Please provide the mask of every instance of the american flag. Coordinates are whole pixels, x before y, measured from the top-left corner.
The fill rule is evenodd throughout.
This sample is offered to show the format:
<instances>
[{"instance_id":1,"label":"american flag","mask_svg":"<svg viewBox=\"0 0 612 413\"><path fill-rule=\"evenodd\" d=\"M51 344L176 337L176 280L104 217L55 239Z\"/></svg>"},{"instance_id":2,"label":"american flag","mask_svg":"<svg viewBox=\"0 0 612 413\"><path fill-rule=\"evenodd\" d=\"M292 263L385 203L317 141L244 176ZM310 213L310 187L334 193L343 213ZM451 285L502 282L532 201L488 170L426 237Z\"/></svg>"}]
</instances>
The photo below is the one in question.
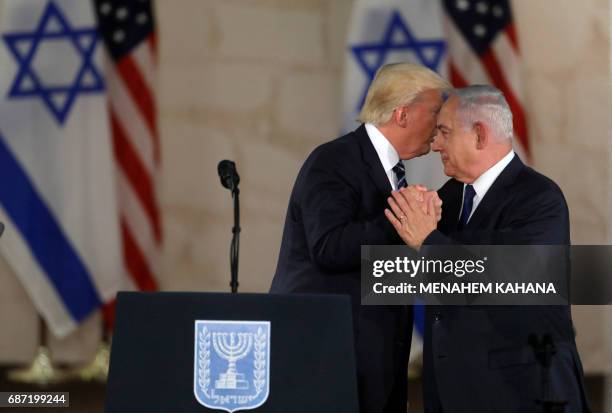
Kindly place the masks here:
<instances>
[{"instance_id":1,"label":"american flag","mask_svg":"<svg viewBox=\"0 0 612 413\"><path fill-rule=\"evenodd\" d=\"M157 47L152 3L148 0L95 0L99 28L107 51L106 79L108 90L110 120L116 169L121 233L123 246L123 261L128 280L137 289L147 291L156 290L158 269L156 263L162 240L161 222L156 181L160 166L160 145L156 116L155 83L157 64Z\"/></svg>"},{"instance_id":2,"label":"american flag","mask_svg":"<svg viewBox=\"0 0 612 413\"><path fill-rule=\"evenodd\" d=\"M443 0L444 8L444 24L447 34L449 61L449 74L452 84L458 88L472 84L492 84L503 92L513 113L516 151L528 160L530 155L530 147L520 79L520 57L518 40L512 16L512 11L508 0Z\"/></svg>"}]
</instances>

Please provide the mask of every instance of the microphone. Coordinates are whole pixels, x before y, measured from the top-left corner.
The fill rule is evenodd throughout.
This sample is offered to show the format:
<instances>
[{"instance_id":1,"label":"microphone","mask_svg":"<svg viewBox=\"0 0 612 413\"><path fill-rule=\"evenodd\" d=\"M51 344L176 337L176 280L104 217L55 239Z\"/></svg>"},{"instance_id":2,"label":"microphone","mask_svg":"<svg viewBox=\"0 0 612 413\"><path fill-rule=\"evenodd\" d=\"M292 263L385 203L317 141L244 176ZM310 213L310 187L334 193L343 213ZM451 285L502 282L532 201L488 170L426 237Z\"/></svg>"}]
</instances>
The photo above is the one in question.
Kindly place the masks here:
<instances>
[{"instance_id":1,"label":"microphone","mask_svg":"<svg viewBox=\"0 0 612 413\"><path fill-rule=\"evenodd\" d=\"M224 187L233 191L238 185L240 178L236 170L235 162L228 160L221 160L218 165L218 174L220 178L221 183Z\"/></svg>"}]
</instances>

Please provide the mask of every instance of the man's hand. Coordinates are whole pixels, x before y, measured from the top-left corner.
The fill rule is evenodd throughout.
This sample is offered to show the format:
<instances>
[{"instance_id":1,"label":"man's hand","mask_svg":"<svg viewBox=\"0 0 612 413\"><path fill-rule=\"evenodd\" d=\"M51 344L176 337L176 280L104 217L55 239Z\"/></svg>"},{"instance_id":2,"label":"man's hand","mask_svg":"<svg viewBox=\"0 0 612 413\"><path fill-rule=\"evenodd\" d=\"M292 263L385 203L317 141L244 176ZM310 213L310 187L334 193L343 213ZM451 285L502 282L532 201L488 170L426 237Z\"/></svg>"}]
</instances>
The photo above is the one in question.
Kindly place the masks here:
<instances>
[{"instance_id":1,"label":"man's hand","mask_svg":"<svg viewBox=\"0 0 612 413\"><path fill-rule=\"evenodd\" d=\"M422 202L422 208L424 213L428 212L427 211L427 205L430 198L434 198L434 209L437 221L440 221L442 214L442 201L439 197L436 191L428 190L425 186L419 185L410 185L410 186L400 189L400 192L407 192L414 195L416 199Z\"/></svg>"},{"instance_id":2,"label":"man's hand","mask_svg":"<svg viewBox=\"0 0 612 413\"><path fill-rule=\"evenodd\" d=\"M418 250L427 236L436 229L438 220L435 206L437 197L432 194L414 187L409 187L399 191L393 191L392 196L387 199L392 210L385 209L385 214L405 243L414 249Z\"/></svg>"}]
</instances>

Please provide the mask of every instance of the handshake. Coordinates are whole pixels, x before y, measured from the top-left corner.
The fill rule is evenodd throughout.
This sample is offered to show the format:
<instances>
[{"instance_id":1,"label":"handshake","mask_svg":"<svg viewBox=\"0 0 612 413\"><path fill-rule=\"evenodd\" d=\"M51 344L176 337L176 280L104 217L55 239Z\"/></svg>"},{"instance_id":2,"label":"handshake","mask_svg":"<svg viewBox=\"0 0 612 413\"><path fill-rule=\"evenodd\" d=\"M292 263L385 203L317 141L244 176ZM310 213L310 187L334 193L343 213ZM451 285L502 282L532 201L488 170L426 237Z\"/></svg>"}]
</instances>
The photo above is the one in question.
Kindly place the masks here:
<instances>
[{"instance_id":1,"label":"handshake","mask_svg":"<svg viewBox=\"0 0 612 413\"><path fill-rule=\"evenodd\" d=\"M439 197L436 191L430 190L421 185L411 185L397 191L393 191L388 199L389 208L384 211L386 216L404 242L409 246L417 250L419 250L424 241L430 233L436 229L442 213L442 201Z\"/></svg>"}]
</instances>

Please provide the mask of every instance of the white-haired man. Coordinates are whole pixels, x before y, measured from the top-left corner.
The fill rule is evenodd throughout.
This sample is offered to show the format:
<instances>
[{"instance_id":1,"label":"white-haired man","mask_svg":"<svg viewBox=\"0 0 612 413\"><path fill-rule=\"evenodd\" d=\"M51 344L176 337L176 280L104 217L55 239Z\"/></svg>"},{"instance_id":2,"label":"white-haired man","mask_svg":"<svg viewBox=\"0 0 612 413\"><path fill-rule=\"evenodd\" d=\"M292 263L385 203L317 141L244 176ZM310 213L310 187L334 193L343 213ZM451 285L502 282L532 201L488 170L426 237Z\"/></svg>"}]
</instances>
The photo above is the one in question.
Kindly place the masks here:
<instances>
[{"instance_id":1,"label":"white-haired man","mask_svg":"<svg viewBox=\"0 0 612 413\"><path fill-rule=\"evenodd\" d=\"M445 102L438 118L438 133L431 149L440 153L445 173L452 178L437 192L443 201L442 218L438 224L434 211L425 212L408 192L394 194L389 200L393 212L386 210L387 216L405 242L416 249L424 245L469 244L490 245L570 245L568 209L562 192L554 182L523 164L512 148L512 114L502 93L492 86L471 86L457 91ZM551 338L555 348L550 369L550 400L567 400L564 413L589 411L583 386L582 369L575 343L569 306L470 306L427 307L424 349L424 399L426 412L542 412L544 407L535 401L542 398L542 373L530 336L546 334Z\"/></svg>"},{"instance_id":2,"label":"white-haired man","mask_svg":"<svg viewBox=\"0 0 612 413\"><path fill-rule=\"evenodd\" d=\"M360 409L361 413L405 412L407 405L407 365L411 341L412 313L408 307L360 307L360 250L362 244L398 244L402 241L384 216L386 201L392 190L404 186L406 182L402 161L428 153L436 130L436 117L442 104L442 91L450 87L447 82L425 67L404 63L383 66L378 72L369 89L360 117L363 124L353 132L318 147L310 155L300 170L290 198L277 269L271 287L272 293L291 293L296 292L349 294L352 300Z\"/></svg>"}]
</instances>

